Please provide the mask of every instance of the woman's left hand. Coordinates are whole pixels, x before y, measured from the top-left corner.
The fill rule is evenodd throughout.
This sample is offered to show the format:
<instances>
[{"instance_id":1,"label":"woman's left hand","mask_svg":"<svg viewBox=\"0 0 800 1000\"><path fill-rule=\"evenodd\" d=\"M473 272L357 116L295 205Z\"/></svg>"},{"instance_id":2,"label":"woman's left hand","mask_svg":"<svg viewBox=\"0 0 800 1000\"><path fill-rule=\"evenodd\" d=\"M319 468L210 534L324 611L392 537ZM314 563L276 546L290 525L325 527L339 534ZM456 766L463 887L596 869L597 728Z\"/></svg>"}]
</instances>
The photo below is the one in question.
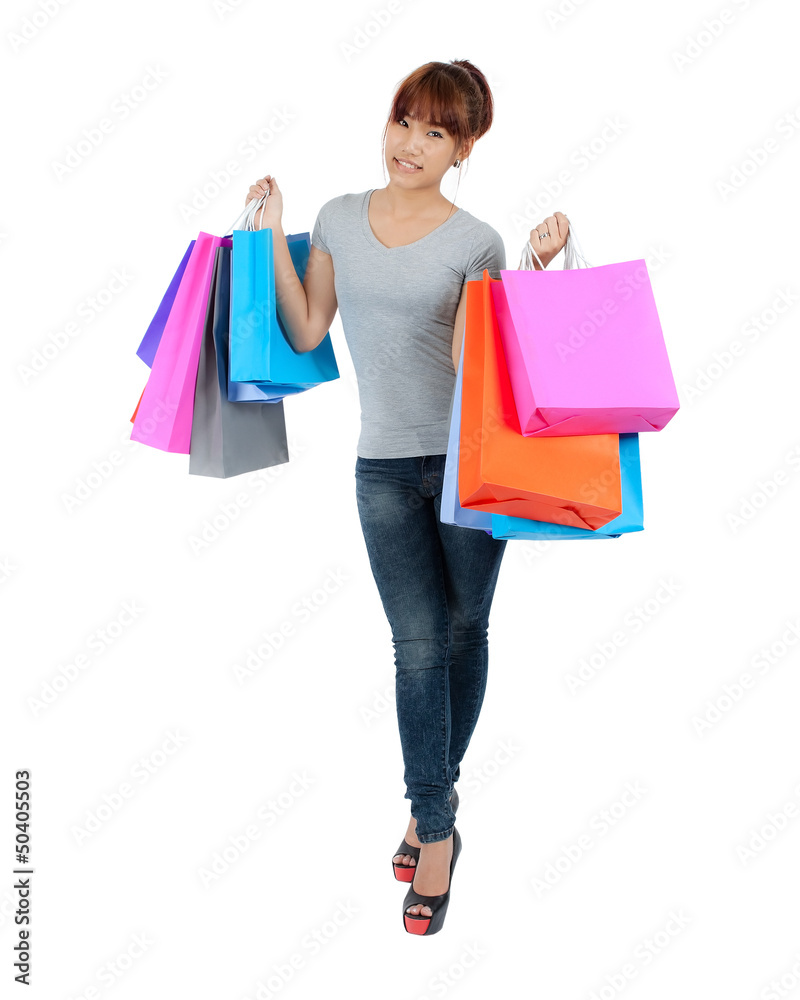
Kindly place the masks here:
<instances>
[{"instance_id":1,"label":"woman's left hand","mask_svg":"<svg viewBox=\"0 0 800 1000\"><path fill-rule=\"evenodd\" d=\"M545 268L565 245L569 228L568 218L562 213L557 211L534 229L530 233L530 241ZM535 258L533 258L534 268L540 269ZM548 234L544 239L540 239L544 234Z\"/></svg>"}]
</instances>

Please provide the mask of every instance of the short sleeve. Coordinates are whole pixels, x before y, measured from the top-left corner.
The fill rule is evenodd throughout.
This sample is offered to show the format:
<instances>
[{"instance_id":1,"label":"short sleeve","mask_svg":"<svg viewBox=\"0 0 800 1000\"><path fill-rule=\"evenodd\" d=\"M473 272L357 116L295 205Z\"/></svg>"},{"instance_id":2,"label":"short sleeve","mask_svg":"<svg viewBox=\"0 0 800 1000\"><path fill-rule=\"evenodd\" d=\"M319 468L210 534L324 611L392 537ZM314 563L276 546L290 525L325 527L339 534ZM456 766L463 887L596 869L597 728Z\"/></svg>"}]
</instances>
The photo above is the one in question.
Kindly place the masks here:
<instances>
[{"instance_id":1,"label":"short sleeve","mask_svg":"<svg viewBox=\"0 0 800 1000\"><path fill-rule=\"evenodd\" d=\"M313 230L311 238L311 244L326 253L331 254L326 239L326 225L328 214L328 202L319 211Z\"/></svg>"},{"instance_id":2,"label":"short sleeve","mask_svg":"<svg viewBox=\"0 0 800 1000\"><path fill-rule=\"evenodd\" d=\"M464 282L482 279L484 269L488 269L491 277L495 279L501 279L500 270L506 268L505 248L500 234L485 222L477 232L471 248Z\"/></svg>"}]
</instances>

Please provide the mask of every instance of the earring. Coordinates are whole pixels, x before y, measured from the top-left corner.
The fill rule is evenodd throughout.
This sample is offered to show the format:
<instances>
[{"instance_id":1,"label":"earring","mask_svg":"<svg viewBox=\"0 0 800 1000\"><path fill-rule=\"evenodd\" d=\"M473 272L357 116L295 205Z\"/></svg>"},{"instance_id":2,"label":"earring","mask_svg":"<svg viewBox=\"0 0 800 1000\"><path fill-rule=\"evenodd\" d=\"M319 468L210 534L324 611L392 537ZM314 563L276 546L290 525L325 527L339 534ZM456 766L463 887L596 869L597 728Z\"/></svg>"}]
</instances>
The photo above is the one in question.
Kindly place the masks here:
<instances>
[{"instance_id":1,"label":"earring","mask_svg":"<svg viewBox=\"0 0 800 1000\"><path fill-rule=\"evenodd\" d=\"M458 168L460 165L461 161L458 159L454 162L453 167Z\"/></svg>"}]
</instances>

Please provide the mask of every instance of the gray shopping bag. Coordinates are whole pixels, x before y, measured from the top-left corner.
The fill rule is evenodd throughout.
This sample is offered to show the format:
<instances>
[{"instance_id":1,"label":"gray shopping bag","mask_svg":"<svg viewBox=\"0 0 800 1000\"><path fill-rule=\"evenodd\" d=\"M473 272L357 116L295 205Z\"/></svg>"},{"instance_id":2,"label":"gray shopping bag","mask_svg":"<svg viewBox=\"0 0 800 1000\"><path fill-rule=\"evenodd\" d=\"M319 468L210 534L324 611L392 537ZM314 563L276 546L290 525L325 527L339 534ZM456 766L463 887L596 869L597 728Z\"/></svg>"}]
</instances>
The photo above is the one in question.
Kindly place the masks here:
<instances>
[{"instance_id":1,"label":"gray shopping bag","mask_svg":"<svg viewBox=\"0 0 800 1000\"><path fill-rule=\"evenodd\" d=\"M289 462L283 400L232 402L227 399L229 339L231 248L220 245L216 251L199 359L192 422L189 474L226 478Z\"/></svg>"}]
</instances>

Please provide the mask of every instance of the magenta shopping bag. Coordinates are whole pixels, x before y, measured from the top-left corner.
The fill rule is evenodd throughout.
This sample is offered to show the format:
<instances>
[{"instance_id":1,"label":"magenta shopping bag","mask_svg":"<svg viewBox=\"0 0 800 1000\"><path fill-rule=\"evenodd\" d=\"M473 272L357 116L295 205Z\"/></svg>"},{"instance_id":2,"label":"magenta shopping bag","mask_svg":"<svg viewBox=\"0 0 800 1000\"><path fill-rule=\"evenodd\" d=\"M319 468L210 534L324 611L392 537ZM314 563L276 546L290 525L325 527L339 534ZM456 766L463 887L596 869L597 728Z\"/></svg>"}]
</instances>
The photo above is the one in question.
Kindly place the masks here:
<instances>
[{"instance_id":1,"label":"magenta shopping bag","mask_svg":"<svg viewBox=\"0 0 800 1000\"><path fill-rule=\"evenodd\" d=\"M526 436L565 436L662 430L680 407L645 261L640 259L592 267L578 267L571 225L564 269L551 271L527 269L501 271L502 281L491 286L503 346L522 434ZM521 266L530 261L531 243L527 244Z\"/></svg>"},{"instance_id":2,"label":"magenta shopping bag","mask_svg":"<svg viewBox=\"0 0 800 1000\"><path fill-rule=\"evenodd\" d=\"M200 232L192 249L173 301L152 365L149 377L137 410L130 438L165 451L190 454L193 407L201 342L216 251L219 246L231 247L231 240Z\"/></svg>"}]
</instances>

